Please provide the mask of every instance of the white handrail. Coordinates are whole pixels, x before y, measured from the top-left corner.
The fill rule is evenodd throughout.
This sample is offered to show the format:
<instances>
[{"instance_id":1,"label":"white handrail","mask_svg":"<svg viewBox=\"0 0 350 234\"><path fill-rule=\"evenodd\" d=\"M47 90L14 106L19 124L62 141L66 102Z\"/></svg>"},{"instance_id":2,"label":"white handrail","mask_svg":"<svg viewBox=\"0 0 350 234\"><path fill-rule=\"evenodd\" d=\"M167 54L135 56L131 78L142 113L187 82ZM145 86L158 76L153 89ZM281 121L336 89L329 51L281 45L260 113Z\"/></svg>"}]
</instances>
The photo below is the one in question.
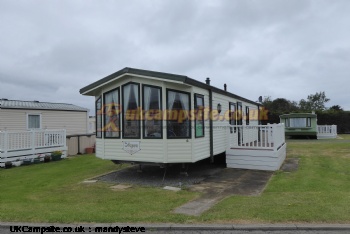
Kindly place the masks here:
<instances>
[{"instance_id":1,"label":"white handrail","mask_svg":"<svg viewBox=\"0 0 350 234\"><path fill-rule=\"evenodd\" d=\"M337 133L337 125L319 125L317 126L318 134L332 135L336 135Z\"/></svg>"},{"instance_id":2,"label":"white handrail","mask_svg":"<svg viewBox=\"0 0 350 234\"><path fill-rule=\"evenodd\" d=\"M232 131L228 130L228 148L253 149L263 149L278 150L285 142L285 131L284 124L271 124L267 125L229 125L229 127Z\"/></svg>"},{"instance_id":3,"label":"white handrail","mask_svg":"<svg viewBox=\"0 0 350 234\"><path fill-rule=\"evenodd\" d=\"M324 139L331 138L336 138L337 136L337 125L317 125L317 137L320 138Z\"/></svg>"},{"instance_id":4,"label":"white handrail","mask_svg":"<svg viewBox=\"0 0 350 234\"><path fill-rule=\"evenodd\" d=\"M64 129L56 130L47 129L43 130L39 130L19 131L0 131L0 151L1 157L6 157L7 153L11 152L20 151L31 151L32 154L35 154L37 149L43 149L53 147L66 147L66 130Z\"/></svg>"}]
</instances>

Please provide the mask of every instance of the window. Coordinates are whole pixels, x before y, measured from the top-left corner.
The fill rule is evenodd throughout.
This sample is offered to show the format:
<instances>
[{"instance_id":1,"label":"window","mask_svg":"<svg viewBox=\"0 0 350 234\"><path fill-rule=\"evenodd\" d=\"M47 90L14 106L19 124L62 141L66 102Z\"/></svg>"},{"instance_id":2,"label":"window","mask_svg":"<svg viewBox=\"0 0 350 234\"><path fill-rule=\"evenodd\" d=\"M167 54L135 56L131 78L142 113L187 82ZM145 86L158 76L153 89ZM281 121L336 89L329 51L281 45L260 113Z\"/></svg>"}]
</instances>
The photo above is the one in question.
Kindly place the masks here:
<instances>
[{"instance_id":1,"label":"window","mask_svg":"<svg viewBox=\"0 0 350 234\"><path fill-rule=\"evenodd\" d=\"M96 102L95 104L96 104L96 135L97 138L102 138L102 114L103 110L102 109L102 99L103 98L99 97Z\"/></svg>"},{"instance_id":2,"label":"window","mask_svg":"<svg viewBox=\"0 0 350 234\"><path fill-rule=\"evenodd\" d=\"M229 124L232 125L236 125L236 104L231 102L229 104Z\"/></svg>"},{"instance_id":3,"label":"window","mask_svg":"<svg viewBox=\"0 0 350 234\"><path fill-rule=\"evenodd\" d=\"M145 114L143 120L143 138L158 139L163 139L162 116L162 101L161 88L155 86L143 85L143 109Z\"/></svg>"},{"instance_id":4,"label":"window","mask_svg":"<svg viewBox=\"0 0 350 234\"><path fill-rule=\"evenodd\" d=\"M195 94L195 111L196 115L195 122L195 136L196 138L200 137L204 137L204 97L203 95Z\"/></svg>"},{"instance_id":5,"label":"window","mask_svg":"<svg viewBox=\"0 0 350 234\"><path fill-rule=\"evenodd\" d=\"M190 108L190 97L189 93L182 92L173 90L167 90L167 137L171 139L174 138L191 138L191 123L188 117L188 115Z\"/></svg>"},{"instance_id":6,"label":"window","mask_svg":"<svg viewBox=\"0 0 350 234\"><path fill-rule=\"evenodd\" d=\"M103 108L104 120L104 125L103 130L105 139L106 138L120 138L120 111L119 92L119 88L112 90L104 94L104 104Z\"/></svg>"},{"instance_id":7,"label":"window","mask_svg":"<svg viewBox=\"0 0 350 234\"><path fill-rule=\"evenodd\" d=\"M249 117L249 108L250 107L246 106L246 125L249 125L250 118Z\"/></svg>"},{"instance_id":8,"label":"window","mask_svg":"<svg viewBox=\"0 0 350 234\"><path fill-rule=\"evenodd\" d=\"M122 87L123 95L123 138L140 139L140 122L141 116L139 106L140 108L140 97L139 95L140 91L139 84L135 83L128 83Z\"/></svg>"},{"instance_id":9,"label":"window","mask_svg":"<svg viewBox=\"0 0 350 234\"><path fill-rule=\"evenodd\" d=\"M243 115L242 110L242 104L241 102L237 102L237 113L236 115L237 119L236 121L237 125L242 125L243 123L243 118L242 113Z\"/></svg>"},{"instance_id":10,"label":"window","mask_svg":"<svg viewBox=\"0 0 350 234\"><path fill-rule=\"evenodd\" d=\"M28 114L27 123L27 128L30 129L40 129L41 127L41 115L39 114Z\"/></svg>"},{"instance_id":11,"label":"window","mask_svg":"<svg viewBox=\"0 0 350 234\"><path fill-rule=\"evenodd\" d=\"M286 127L299 128L311 127L311 118L307 117L309 118L303 118L297 117L299 118L289 118L289 121L286 121Z\"/></svg>"}]
</instances>

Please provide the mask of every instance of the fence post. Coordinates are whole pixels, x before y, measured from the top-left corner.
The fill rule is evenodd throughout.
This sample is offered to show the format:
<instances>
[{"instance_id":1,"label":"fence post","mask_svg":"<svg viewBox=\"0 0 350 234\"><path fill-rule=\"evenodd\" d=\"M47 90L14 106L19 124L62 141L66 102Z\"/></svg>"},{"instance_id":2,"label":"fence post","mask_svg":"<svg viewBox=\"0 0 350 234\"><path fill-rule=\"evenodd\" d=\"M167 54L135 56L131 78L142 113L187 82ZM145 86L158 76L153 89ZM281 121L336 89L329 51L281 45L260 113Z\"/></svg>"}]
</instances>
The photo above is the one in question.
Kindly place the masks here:
<instances>
[{"instance_id":1,"label":"fence post","mask_svg":"<svg viewBox=\"0 0 350 234\"><path fill-rule=\"evenodd\" d=\"M270 144L274 144L273 147L274 151L278 150L277 149L277 147L278 143L276 142L278 135L277 129L277 125L276 124L272 124L271 128L272 134L269 135L273 137L272 138L270 142Z\"/></svg>"},{"instance_id":2,"label":"fence post","mask_svg":"<svg viewBox=\"0 0 350 234\"><path fill-rule=\"evenodd\" d=\"M230 149L230 127L226 127L225 130L226 128L227 138L226 150Z\"/></svg>"},{"instance_id":3,"label":"fence post","mask_svg":"<svg viewBox=\"0 0 350 234\"><path fill-rule=\"evenodd\" d=\"M282 144L285 143L285 128L284 123L281 123L281 129L280 133L281 131L282 143L281 141Z\"/></svg>"},{"instance_id":4,"label":"fence post","mask_svg":"<svg viewBox=\"0 0 350 234\"><path fill-rule=\"evenodd\" d=\"M4 153L6 158L7 158L8 144L8 133L5 129L4 134Z\"/></svg>"},{"instance_id":5,"label":"fence post","mask_svg":"<svg viewBox=\"0 0 350 234\"><path fill-rule=\"evenodd\" d=\"M31 145L32 153L34 156L35 152L35 131L34 130L30 130L31 132L30 136L31 134Z\"/></svg>"},{"instance_id":6,"label":"fence post","mask_svg":"<svg viewBox=\"0 0 350 234\"><path fill-rule=\"evenodd\" d=\"M62 139L64 147L66 147L66 129L65 130L64 128L63 133Z\"/></svg>"}]
</instances>

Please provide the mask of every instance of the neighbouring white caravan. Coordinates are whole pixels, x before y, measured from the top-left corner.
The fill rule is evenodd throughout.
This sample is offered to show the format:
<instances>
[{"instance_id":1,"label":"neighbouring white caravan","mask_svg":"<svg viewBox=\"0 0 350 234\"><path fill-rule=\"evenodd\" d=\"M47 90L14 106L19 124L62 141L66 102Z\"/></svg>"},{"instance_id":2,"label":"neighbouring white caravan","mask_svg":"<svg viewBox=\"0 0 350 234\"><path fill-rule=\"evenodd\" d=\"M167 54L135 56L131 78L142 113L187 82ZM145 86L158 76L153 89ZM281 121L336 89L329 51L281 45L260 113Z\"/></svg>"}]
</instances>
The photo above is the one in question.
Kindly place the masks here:
<instances>
[{"instance_id":1,"label":"neighbouring white caravan","mask_svg":"<svg viewBox=\"0 0 350 234\"><path fill-rule=\"evenodd\" d=\"M88 114L89 110L85 108L71 104L61 103L56 103L33 101L11 100L2 98L0 101L0 131L22 131L33 130L56 129L65 129L68 135L79 134L84 134L88 133L88 122L89 118Z\"/></svg>"},{"instance_id":2,"label":"neighbouring white caravan","mask_svg":"<svg viewBox=\"0 0 350 234\"><path fill-rule=\"evenodd\" d=\"M74 135L83 135L87 134L88 120L88 109L71 104L42 102L36 101L32 101L10 100L3 98L0 101L0 167L4 167L6 161L16 162L16 165L20 165L25 160L33 159L48 153L55 151L63 151L63 155L67 156L67 144L73 148L75 142L66 139L68 134L68 139ZM84 145L78 141L77 146Z\"/></svg>"}]
</instances>

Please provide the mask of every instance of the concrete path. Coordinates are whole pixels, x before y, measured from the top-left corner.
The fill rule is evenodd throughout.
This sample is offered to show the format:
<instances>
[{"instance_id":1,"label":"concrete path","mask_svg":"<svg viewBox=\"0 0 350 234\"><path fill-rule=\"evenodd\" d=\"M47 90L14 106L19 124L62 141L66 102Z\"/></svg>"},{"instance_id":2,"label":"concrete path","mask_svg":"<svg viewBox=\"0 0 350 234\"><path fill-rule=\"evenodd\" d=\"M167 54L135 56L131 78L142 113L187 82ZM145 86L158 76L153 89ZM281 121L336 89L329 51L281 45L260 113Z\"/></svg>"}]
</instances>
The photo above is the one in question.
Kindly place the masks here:
<instances>
[{"instance_id":1,"label":"concrete path","mask_svg":"<svg viewBox=\"0 0 350 234\"><path fill-rule=\"evenodd\" d=\"M248 170L227 168L222 170L218 173L210 176L199 184L193 185L190 188L191 191L201 192L202 196L179 207L174 210L175 213L197 216L208 210L213 206L226 197L234 195L243 195L250 196L259 195L263 191L273 172Z\"/></svg>"}]
</instances>

